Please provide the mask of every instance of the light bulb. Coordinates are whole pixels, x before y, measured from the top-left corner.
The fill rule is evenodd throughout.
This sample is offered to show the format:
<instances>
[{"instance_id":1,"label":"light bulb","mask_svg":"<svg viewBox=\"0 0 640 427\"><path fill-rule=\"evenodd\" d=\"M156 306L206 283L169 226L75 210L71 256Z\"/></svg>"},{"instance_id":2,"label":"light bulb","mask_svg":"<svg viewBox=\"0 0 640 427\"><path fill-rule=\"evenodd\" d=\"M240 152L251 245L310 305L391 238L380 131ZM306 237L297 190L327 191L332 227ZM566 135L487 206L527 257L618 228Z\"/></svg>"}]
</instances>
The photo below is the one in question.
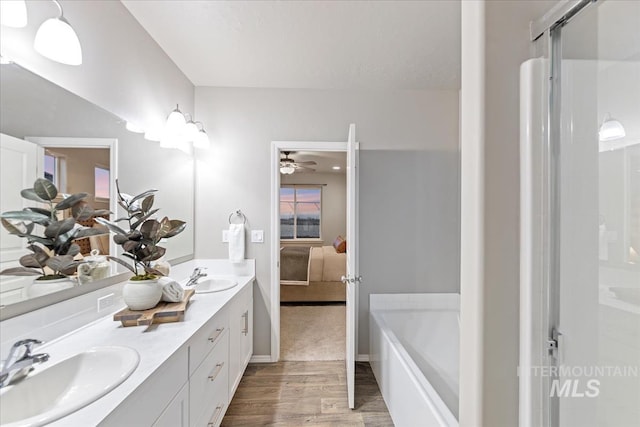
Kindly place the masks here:
<instances>
[{"instance_id":1,"label":"light bulb","mask_svg":"<svg viewBox=\"0 0 640 427\"><path fill-rule=\"evenodd\" d=\"M293 174L295 170L296 169L292 166L288 165L287 166L283 166L280 168L280 172L287 175L289 174Z\"/></svg>"},{"instance_id":2,"label":"light bulb","mask_svg":"<svg viewBox=\"0 0 640 427\"><path fill-rule=\"evenodd\" d=\"M82 52L79 40L74 30L62 15L61 16L56 18L51 18L45 21L39 28L36 34L34 42L34 49L42 55L54 61L70 65L82 65Z\"/></svg>"},{"instance_id":3,"label":"light bulb","mask_svg":"<svg viewBox=\"0 0 640 427\"><path fill-rule=\"evenodd\" d=\"M128 131L135 133L143 133L146 131L139 126L134 123L127 121L125 127Z\"/></svg>"},{"instance_id":4,"label":"light bulb","mask_svg":"<svg viewBox=\"0 0 640 427\"><path fill-rule=\"evenodd\" d=\"M25 0L2 0L0 3L0 25L16 28L24 28L27 24L27 13Z\"/></svg>"},{"instance_id":5,"label":"light bulb","mask_svg":"<svg viewBox=\"0 0 640 427\"><path fill-rule=\"evenodd\" d=\"M624 127L619 121L610 117L604 120L599 130L599 140L604 142L617 140L625 137L626 133Z\"/></svg>"},{"instance_id":6,"label":"light bulb","mask_svg":"<svg viewBox=\"0 0 640 427\"><path fill-rule=\"evenodd\" d=\"M206 133L203 128L197 134L196 138L193 140L195 149L196 148L206 149L210 148L210 141Z\"/></svg>"},{"instance_id":7,"label":"light bulb","mask_svg":"<svg viewBox=\"0 0 640 427\"><path fill-rule=\"evenodd\" d=\"M185 139L187 142L191 141L195 141L196 137L198 136L199 130L197 126L193 121L194 120L189 120L191 121L187 122L184 129Z\"/></svg>"}]
</instances>

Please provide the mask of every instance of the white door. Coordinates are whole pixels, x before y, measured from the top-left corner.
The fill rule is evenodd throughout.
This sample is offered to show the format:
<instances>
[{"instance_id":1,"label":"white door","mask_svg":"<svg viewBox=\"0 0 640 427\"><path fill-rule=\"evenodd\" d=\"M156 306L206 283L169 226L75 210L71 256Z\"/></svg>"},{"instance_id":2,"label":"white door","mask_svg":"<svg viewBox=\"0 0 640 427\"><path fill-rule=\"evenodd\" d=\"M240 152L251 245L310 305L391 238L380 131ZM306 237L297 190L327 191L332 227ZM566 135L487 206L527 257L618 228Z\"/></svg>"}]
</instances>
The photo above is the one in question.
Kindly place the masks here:
<instances>
[{"instance_id":1,"label":"white door","mask_svg":"<svg viewBox=\"0 0 640 427\"><path fill-rule=\"evenodd\" d=\"M0 134L0 159L3 176L11 178L1 180L0 205L0 212L15 210L20 210L31 203L22 198L20 194L21 190L32 187L37 175L37 167L38 145L4 134ZM10 234L2 227L0 227L0 270L19 266L18 259L28 253L26 240ZM4 305L20 301L25 298L25 285L33 281L33 276L0 276L0 302Z\"/></svg>"},{"instance_id":2,"label":"white door","mask_svg":"<svg viewBox=\"0 0 640 427\"><path fill-rule=\"evenodd\" d=\"M357 340L358 284L360 280L357 258L358 243L357 228L358 186L358 144L355 140L355 125L351 124L349 130L347 154L347 262L346 277L342 278L346 285L346 365L349 408L353 409L355 405L354 401L355 389L355 364Z\"/></svg>"}]
</instances>

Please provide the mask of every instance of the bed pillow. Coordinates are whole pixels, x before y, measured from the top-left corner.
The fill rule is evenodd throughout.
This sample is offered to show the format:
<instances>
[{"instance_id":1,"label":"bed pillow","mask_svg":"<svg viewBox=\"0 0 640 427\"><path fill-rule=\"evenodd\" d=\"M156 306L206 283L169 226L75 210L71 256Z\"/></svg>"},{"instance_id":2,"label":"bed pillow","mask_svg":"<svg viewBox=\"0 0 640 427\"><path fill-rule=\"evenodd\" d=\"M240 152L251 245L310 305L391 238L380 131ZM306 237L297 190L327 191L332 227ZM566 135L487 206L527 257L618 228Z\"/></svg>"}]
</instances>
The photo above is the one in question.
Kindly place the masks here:
<instances>
[{"instance_id":1,"label":"bed pillow","mask_svg":"<svg viewBox=\"0 0 640 427\"><path fill-rule=\"evenodd\" d=\"M345 253L346 251L346 240L341 236L339 236L334 240L333 245L337 253Z\"/></svg>"}]
</instances>

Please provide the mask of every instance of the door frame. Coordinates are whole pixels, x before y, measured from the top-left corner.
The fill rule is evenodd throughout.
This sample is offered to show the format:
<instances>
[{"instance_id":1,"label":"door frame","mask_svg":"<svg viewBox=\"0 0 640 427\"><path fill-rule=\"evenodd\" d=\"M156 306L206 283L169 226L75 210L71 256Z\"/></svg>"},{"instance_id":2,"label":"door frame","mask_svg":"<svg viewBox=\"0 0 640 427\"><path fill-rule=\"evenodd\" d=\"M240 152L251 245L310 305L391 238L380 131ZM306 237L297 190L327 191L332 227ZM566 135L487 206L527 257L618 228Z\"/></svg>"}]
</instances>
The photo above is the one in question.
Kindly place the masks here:
<instances>
[{"instance_id":1,"label":"door frame","mask_svg":"<svg viewBox=\"0 0 640 427\"><path fill-rule=\"evenodd\" d=\"M270 161L271 165L271 199L270 214L271 218L270 227L270 259L271 295L270 308L271 330L271 362L277 362L280 357L280 279L279 269L280 253L279 247L280 241L279 202L281 180L279 170L280 155L282 151L309 151L348 152L348 142L296 141L272 141Z\"/></svg>"}]
</instances>

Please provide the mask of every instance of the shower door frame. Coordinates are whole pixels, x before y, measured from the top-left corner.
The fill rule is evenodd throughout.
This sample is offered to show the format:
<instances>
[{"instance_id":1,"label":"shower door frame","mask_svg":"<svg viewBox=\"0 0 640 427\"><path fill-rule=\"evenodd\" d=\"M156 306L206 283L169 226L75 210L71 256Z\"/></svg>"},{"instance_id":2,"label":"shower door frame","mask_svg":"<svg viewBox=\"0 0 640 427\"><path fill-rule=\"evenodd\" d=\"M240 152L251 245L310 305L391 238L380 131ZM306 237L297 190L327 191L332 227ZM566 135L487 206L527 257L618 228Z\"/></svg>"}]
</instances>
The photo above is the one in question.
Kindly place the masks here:
<instances>
[{"instance_id":1,"label":"shower door frame","mask_svg":"<svg viewBox=\"0 0 640 427\"><path fill-rule=\"evenodd\" d=\"M562 30L574 16L599 0L572 0L560 2L542 17L530 25L532 43L542 37L548 39L549 65L549 78L546 129L543 153L544 185L543 210L544 220L542 242L544 255L542 260L543 268L543 286L544 312L542 316L542 327L546 332L546 338L543 346L545 353L542 358L546 367L558 367L563 349L562 331L560 329L560 293L561 289L560 276L561 236L560 224L561 202L560 191L561 161L561 113L562 101L561 97L562 81ZM558 427L560 422L560 397L551 395L551 385L556 377L549 375L542 378L542 390L545 396L542 400L541 417L546 427Z\"/></svg>"}]
</instances>

